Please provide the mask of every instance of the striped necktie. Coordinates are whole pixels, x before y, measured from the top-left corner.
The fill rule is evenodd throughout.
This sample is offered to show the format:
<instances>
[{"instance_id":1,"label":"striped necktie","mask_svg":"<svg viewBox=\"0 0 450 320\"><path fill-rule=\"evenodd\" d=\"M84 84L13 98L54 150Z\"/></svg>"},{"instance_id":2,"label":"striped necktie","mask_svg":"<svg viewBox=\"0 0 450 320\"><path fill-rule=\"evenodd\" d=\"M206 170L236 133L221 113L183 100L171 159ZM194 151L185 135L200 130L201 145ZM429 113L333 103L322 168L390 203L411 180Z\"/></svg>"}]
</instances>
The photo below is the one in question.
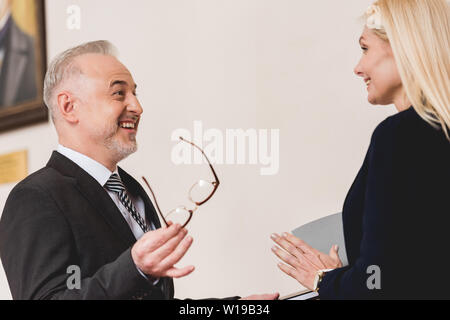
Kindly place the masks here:
<instances>
[{"instance_id":1,"label":"striped necktie","mask_svg":"<svg viewBox=\"0 0 450 320\"><path fill-rule=\"evenodd\" d=\"M119 199L122 204L127 210L145 233L150 230L148 226L145 221L137 211L128 195L127 195L125 187L119 176L115 173L113 173L105 185L105 188L110 191L117 193L119 197Z\"/></svg>"}]
</instances>

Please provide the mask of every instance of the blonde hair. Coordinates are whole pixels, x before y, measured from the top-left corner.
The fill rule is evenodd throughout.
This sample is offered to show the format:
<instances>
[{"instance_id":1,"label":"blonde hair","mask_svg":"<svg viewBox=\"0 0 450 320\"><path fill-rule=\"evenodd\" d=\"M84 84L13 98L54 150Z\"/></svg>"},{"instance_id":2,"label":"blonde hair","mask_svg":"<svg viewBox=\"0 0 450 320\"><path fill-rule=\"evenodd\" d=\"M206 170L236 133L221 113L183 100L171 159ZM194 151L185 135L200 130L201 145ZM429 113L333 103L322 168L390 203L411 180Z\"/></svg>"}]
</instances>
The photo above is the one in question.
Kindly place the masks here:
<instances>
[{"instance_id":1,"label":"blonde hair","mask_svg":"<svg viewBox=\"0 0 450 320\"><path fill-rule=\"evenodd\" d=\"M436 128L441 127L449 141L450 115L450 10L449 0L379 0L374 3L380 10L383 28L371 30L382 39L389 42L393 51L399 73L407 96L417 113L426 121Z\"/></svg>"}]
</instances>

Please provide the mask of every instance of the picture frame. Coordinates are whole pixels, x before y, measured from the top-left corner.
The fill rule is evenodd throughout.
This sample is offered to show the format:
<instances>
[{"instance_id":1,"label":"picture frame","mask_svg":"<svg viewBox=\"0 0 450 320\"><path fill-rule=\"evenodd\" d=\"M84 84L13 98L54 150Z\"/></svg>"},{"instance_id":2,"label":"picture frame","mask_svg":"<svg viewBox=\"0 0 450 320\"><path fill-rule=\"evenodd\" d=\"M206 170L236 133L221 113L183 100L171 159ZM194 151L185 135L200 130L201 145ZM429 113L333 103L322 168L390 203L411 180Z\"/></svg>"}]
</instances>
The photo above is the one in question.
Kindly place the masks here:
<instances>
[{"instance_id":1,"label":"picture frame","mask_svg":"<svg viewBox=\"0 0 450 320\"><path fill-rule=\"evenodd\" d=\"M48 111L43 100L43 89L45 73L47 67L45 23L45 8L44 0L0 0L0 133L36 123L48 121ZM3 5L3 18L1 12Z\"/></svg>"}]
</instances>

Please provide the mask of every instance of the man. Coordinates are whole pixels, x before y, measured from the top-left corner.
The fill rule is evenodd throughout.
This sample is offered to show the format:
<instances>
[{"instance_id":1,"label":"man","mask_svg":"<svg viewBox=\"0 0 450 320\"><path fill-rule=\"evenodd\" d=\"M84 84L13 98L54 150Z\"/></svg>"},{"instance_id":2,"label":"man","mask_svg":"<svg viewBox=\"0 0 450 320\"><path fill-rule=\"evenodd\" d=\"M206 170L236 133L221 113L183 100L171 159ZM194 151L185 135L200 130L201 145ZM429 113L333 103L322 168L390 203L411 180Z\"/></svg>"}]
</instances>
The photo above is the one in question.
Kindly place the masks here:
<instances>
[{"instance_id":1,"label":"man","mask_svg":"<svg viewBox=\"0 0 450 320\"><path fill-rule=\"evenodd\" d=\"M5 107L19 104L33 99L37 97L35 49L33 38L22 31L16 24L10 10L10 0L0 0L0 110Z\"/></svg>"},{"instance_id":2,"label":"man","mask_svg":"<svg viewBox=\"0 0 450 320\"><path fill-rule=\"evenodd\" d=\"M136 136L143 110L136 96L136 85L128 69L115 58L113 47L107 41L95 41L70 49L57 56L49 66L44 85L44 99L49 109L59 137L59 148L53 154L46 167L28 177L14 188L7 201L0 223L0 254L14 299L170 299L174 297L173 278L184 277L194 270L193 266L178 268L173 266L185 255L193 240L180 225L174 224L162 228L151 202L138 182L117 166L118 162L137 150ZM71 270L79 270L81 274L79 286L73 289L69 279ZM256 298L276 298L276 295L256 296Z\"/></svg>"}]
</instances>

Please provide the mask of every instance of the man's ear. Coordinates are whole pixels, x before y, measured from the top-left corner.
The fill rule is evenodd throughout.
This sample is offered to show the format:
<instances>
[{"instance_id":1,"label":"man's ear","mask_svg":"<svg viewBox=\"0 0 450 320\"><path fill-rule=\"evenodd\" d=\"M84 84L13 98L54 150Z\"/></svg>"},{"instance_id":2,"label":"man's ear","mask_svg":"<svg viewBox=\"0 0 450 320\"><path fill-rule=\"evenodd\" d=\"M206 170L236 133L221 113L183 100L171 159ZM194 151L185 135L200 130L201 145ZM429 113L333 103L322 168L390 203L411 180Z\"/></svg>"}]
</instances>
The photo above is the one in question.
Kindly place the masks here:
<instances>
[{"instance_id":1,"label":"man's ear","mask_svg":"<svg viewBox=\"0 0 450 320\"><path fill-rule=\"evenodd\" d=\"M74 124L78 123L79 119L78 120L77 104L78 102L72 94L66 91L62 91L64 92L60 92L57 96L57 105L60 113L63 119L72 124Z\"/></svg>"}]
</instances>

